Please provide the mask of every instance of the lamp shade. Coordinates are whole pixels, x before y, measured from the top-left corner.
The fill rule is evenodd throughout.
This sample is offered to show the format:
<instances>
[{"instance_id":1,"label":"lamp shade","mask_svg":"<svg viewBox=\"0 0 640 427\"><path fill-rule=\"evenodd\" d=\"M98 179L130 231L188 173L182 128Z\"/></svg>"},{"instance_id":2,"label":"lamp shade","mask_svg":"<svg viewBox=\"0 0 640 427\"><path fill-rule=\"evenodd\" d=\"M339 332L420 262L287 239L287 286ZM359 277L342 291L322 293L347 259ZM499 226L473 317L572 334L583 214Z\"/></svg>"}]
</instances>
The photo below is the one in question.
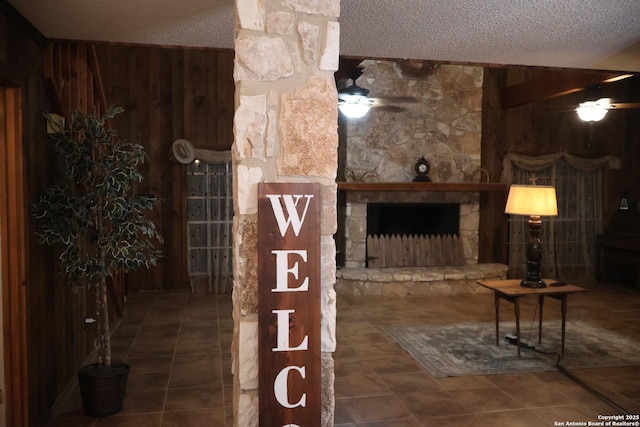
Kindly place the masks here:
<instances>
[{"instance_id":1,"label":"lamp shade","mask_svg":"<svg viewBox=\"0 0 640 427\"><path fill-rule=\"evenodd\" d=\"M556 192L555 187L547 186L511 185L508 196L505 209L505 213L510 214L544 216L558 216Z\"/></svg>"}]
</instances>

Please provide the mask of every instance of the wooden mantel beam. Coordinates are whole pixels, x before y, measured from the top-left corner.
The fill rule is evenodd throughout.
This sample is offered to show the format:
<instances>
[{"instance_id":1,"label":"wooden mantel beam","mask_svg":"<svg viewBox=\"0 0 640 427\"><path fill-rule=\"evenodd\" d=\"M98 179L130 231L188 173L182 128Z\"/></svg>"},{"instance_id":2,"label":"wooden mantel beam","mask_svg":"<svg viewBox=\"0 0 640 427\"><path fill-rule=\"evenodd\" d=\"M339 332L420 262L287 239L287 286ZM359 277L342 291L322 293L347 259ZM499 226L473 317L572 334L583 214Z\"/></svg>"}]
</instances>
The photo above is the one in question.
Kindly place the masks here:
<instances>
[{"instance_id":1,"label":"wooden mantel beam","mask_svg":"<svg viewBox=\"0 0 640 427\"><path fill-rule=\"evenodd\" d=\"M579 71L547 71L541 76L537 78L504 88L501 94L501 107L503 110L545 99L568 94L582 90L589 86L597 84L613 82L619 80L632 76L632 74L619 72L615 73Z\"/></svg>"}]
</instances>

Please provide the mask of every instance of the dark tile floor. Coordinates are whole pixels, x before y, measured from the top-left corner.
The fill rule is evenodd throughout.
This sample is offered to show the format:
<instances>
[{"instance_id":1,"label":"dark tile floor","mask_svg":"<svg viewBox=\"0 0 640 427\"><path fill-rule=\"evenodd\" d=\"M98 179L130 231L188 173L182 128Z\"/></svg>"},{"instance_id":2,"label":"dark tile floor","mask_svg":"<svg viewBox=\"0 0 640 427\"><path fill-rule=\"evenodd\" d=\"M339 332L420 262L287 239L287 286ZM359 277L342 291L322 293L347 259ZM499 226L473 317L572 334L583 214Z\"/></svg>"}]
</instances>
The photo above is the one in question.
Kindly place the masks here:
<instances>
[{"instance_id":1,"label":"dark tile floor","mask_svg":"<svg viewBox=\"0 0 640 427\"><path fill-rule=\"evenodd\" d=\"M192 295L185 293L139 293L128 297L126 316L115 329L112 340L113 360L124 360L131 368L123 410L116 415L98 419L83 416L81 400L77 389L72 392L47 427L103 427L107 426L128 427L147 427L232 426L232 383L230 351L233 327L231 295Z\"/></svg>"},{"instance_id":2,"label":"dark tile floor","mask_svg":"<svg viewBox=\"0 0 640 427\"><path fill-rule=\"evenodd\" d=\"M555 426L554 422L579 421L596 421L598 414L622 414L619 409L593 395L557 371L503 375L433 378L378 327L384 325L417 324L443 324L469 321L494 322L494 303L492 294L485 293L471 296L408 298L369 297L340 297L338 308L338 347L335 354L336 386L336 426L403 426L489 426L494 427L511 426ZM580 319L640 340L640 290L628 288L600 285L596 287L584 284L590 292L569 296L568 319ZM640 414L640 366L574 370L574 375L632 414ZM544 320L560 318L560 302L550 300L545 305ZM536 298L525 298L522 302L522 319L533 319ZM500 316L502 320L513 320L513 305L502 302Z\"/></svg>"},{"instance_id":3,"label":"dark tile floor","mask_svg":"<svg viewBox=\"0 0 640 427\"><path fill-rule=\"evenodd\" d=\"M494 321L493 296L486 293L471 296L394 298L390 297L338 297L337 348L335 355L336 426L402 427L425 426L517 426L553 426L555 422L595 420L598 414L620 414L621 410L595 396L557 371L527 374L433 378L378 327L383 325L400 324L451 323L467 321ZM79 396L73 392L48 427L159 426L201 427L233 425L231 411L230 341L233 326L230 295L134 294L128 300L128 313L114 333L113 344L116 356L132 365L126 400L122 413L101 419L83 417ZM568 318L583 320L640 340L640 290L609 285L588 286L590 292L569 297ZM640 414L640 366L576 370L572 373L631 414ZM559 303L550 300L545 306L545 319L559 318ZM522 319L533 318L535 298L523 300ZM501 319L513 320L513 305L504 303L501 307Z\"/></svg>"}]
</instances>

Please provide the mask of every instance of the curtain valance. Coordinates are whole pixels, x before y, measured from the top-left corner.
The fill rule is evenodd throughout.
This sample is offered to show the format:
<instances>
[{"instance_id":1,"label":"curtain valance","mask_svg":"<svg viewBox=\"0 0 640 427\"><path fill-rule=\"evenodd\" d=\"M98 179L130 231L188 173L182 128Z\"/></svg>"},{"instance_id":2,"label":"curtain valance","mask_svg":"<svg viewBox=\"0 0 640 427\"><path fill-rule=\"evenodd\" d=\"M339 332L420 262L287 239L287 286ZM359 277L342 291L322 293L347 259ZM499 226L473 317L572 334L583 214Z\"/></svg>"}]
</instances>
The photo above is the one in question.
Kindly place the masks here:
<instances>
[{"instance_id":1,"label":"curtain valance","mask_svg":"<svg viewBox=\"0 0 640 427\"><path fill-rule=\"evenodd\" d=\"M196 159L206 163L213 164L226 163L232 161L232 155L231 150L219 151L205 149L201 149L195 148L195 157Z\"/></svg>"},{"instance_id":2,"label":"curtain valance","mask_svg":"<svg viewBox=\"0 0 640 427\"><path fill-rule=\"evenodd\" d=\"M621 165L620 161L615 155L608 155L597 158L591 158L581 157L570 154L565 151L560 152L535 156L530 156L509 152L505 156L503 160L503 169L501 181L509 186L512 182L513 172L512 168L514 164L522 169L530 171L539 171L552 166L562 159L574 168L584 172L591 172L601 168L607 166L611 169L620 169Z\"/></svg>"}]
</instances>

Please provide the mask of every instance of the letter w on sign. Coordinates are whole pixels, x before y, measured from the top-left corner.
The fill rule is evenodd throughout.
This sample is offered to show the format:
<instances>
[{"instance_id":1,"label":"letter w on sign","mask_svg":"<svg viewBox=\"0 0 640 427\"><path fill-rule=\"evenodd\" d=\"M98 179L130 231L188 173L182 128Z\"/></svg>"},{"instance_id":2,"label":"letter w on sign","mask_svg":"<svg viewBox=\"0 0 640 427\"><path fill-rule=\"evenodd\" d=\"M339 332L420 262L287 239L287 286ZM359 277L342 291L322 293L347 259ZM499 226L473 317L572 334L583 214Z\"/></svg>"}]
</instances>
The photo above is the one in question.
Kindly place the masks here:
<instances>
[{"instance_id":1,"label":"letter w on sign","mask_svg":"<svg viewBox=\"0 0 640 427\"><path fill-rule=\"evenodd\" d=\"M299 426L319 427L321 418L321 376L320 325L321 321L320 300L321 277L320 250L320 185L313 183L260 183L258 187L258 328L259 392L259 427Z\"/></svg>"},{"instance_id":2,"label":"letter w on sign","mask_svg":"<svg viewBox=\"0 0 640 427\"><path fill-rule=\"evenodd\" d=\"M311 194L298 194L294 195L288 194L267 194L266 197L268 197L271 203L275 217L277 221L281 236L284 237L289 226L292 224L295 236L299 236L300 230L305 219L310 203L314 196ZM298 212L298 203L302 198L306 199L305 205L301 217ZM286 211L286 216L281 203L284 202L284 206Z\"/></svg>"}]
</instances>

